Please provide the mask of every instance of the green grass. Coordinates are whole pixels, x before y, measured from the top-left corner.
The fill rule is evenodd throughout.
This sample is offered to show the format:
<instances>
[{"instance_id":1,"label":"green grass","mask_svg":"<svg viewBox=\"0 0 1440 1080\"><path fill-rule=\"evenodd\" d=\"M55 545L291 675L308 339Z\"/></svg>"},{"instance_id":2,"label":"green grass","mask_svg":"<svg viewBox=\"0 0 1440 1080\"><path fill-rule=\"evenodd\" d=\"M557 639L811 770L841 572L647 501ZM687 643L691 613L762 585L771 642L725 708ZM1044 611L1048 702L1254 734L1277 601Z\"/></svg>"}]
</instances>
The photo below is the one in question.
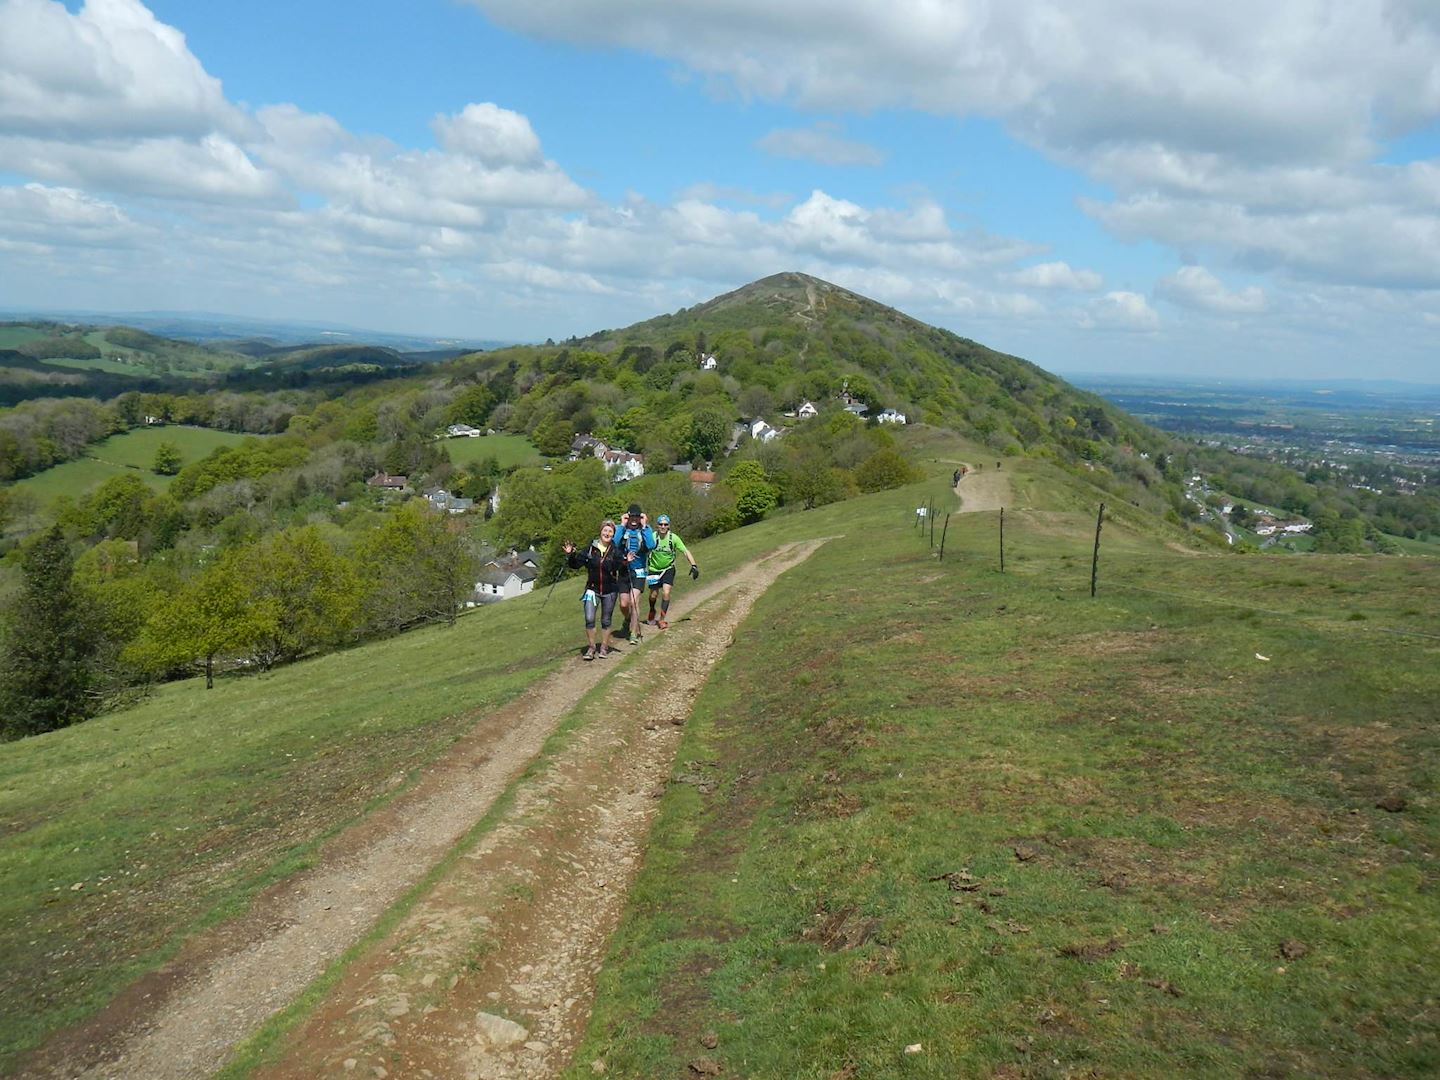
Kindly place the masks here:
<instances>
[{"instance_id":1,"label":"green grass","mask_svg":"<svg viewBox=\"0 0 1440 1080\"><path fill-rule=\"evenodd\" d=\"M151 375L149 371L139 367L108 358L47 358L42 362L47 365L69 369L89 370L140 377Z\"/></svg>"},{"instance_id":2,"label":"green grass","mask_svg":"<svg viewBox=\"0 0 1440 1080\"><path fill-rule=\"evenodd\" d=\"M155 474L151 470L156 450L162 442L171 442L179 448L183 465L201 459L218 447L236 445L250 436L210 429L180 426L141 428L113 436L89 448L85 457L58 465L33 476L16 482L15 487L33 492L42 507L47 507L62 495L78 499L114 476L136 471L155 491L163 491L172 478Z\"/></svg>"},{"instance_id":3,"label":"green grass","mask_svg":"<svg viewBox=\"0 0 1440 1080\"><path fill-rule=\"evenodd\" d=\"M11 326L0 326L0 348L13 349L27 342L48 337L49 332L35 327L10 325Z\"/></svg>"},{"instance_id":4,"label":"green grass","mask_svg":"<svg viewBox=\"0 0 1440 1080\"><path fill-rule=\"evenodd\" d=\"M1431 1076L1440 1068L1440 878L1434 862L1440 831L1433 794L1440 779L1440 566L1423 560L1316 556L1300 561L1174 552L1122 518L1104 527L1098 597L1088 597L1094 512L1042 509L1060 481L1045 468L1017 466L1032 509L1007 512L1008 574L996 573L997 514L952 519L945 564L903 522L917 495L891 493L784 520L865 538L834 541L767 591L698 700L677 759L717 760L722 787L708 798L681 784L668 791L626 919L613 942L589 1032L567 1076L586 1077L598 1057L611 1077L677 1076L702 1055L747 1078L1023 1076ZM1385 813L1375 801L1396 792L1410 799L1405 813ZM1305 956L1281 956L1285 941L1304 943ZM706 1030L720 1036L713 1052L697 1042Z\"/></svg>"},{"instance_id":5,"label":"green grass","mask_svg":"<svg viewBox=\"0 0 1440 1080\"><path fill-rule=\"evenodd\" d=\"M441 441L454 465L462 467L491 456L495 457L502 468L515 466L539 464L544 458L526 437L518 435L497 434L472 438L449 438Z\"/></svg>"},{"instance_id":6,"label":"green grass","mask_svg":"<svg viewBox=\"0 0 1440 1080\"><path fill-rule=\"evenodd\" d=\"M576 628L556 617L537 622L538 602L526 600L480 609L451 628L433 628L294 665L263 676L223 678L207 693L201 679L169 684L140 706L61 731L0 747L0 954L6 958L6 979L0 989L0 1066L50 1032L96 1010L135 977L163 961L192 930L240 911L261 886L303 865L320 840L405 787L414 775L473 725L473 713L493 709L561 662Z\"/></svg>"}]
</instances>

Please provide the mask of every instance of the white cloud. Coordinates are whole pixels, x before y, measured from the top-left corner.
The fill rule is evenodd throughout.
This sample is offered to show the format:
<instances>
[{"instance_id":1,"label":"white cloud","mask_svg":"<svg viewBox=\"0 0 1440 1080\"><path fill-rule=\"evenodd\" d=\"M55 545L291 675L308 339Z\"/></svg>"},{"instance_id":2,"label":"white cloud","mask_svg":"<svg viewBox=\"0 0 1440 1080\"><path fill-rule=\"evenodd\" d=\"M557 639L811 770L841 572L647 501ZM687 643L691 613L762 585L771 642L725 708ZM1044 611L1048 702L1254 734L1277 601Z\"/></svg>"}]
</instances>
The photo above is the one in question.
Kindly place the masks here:
<instances>
[{"instance_id":1,"label":"white cloud","mask_svg":"<svg viewBox=\"0 0 1440 1080\"><path fill-rule=\"evenodd\" d=\"M1256 314L1264 311L1267 306L1265 291L1257 286L1248 286L1239 290L1228 290L1216 276L1202 266L1186 266L1171 275L1160 279L1156 285L1156 295L1182 306L1226 315Z\"/></svg>"},{"instance_id":2,"label":"white cloud","mask_svg":"<svg viewBox=\"0 0 1440 1080\"><path fill-rule=\"evenodd\" d=\"M432 125L442 146L452 153L472 157L490 167L521 167L541 164L540 142L526 117L491 103L469 103L457 116L436 116Z\"/></svg>"},{"instance_id":3,"label":"white cloud","mask_svg":"<svg viewBox=\"0 0 1440 1080\"><path fill-rule=\"evenodd\" d=\"M868 144L847 139L824 127L806 129L775 129L763 136L756 144L760 149L775 156L810 161L829 166L881 166L887 158L883 151Z\"/></svg>"},{"instance_id":4,"label":"white cloud","mask_svg":"<svg viewBox=\"0 0 1440 1080\"><path fill-rule=\"evenodd\" d=\"M992 117L1055 159L1081 170L1117 192L1114 204L1090 200L1088 212L1127 238L1155 240L1184 254L1203 249L1210 261L1270 270L1297 280L1426 289L1440 283L1440 206L1434 175L1440 161L1380 166L1375 158L1390 139L1440 120L1440 8L1431 0L1277 0L1257 6L1247 0L1220 0L1182 7L1113 0L975 0L944 4L929 0L795 0L779 5L750 0L635 0L617 7L580 0L469 0L496 21L524 32L586 45L631 47L671 59L740 93L829 112L907 107L943 114Z\"/></svg>"},{"instance_id":5,"label":"white cloud","mask_svg":"<svg viewBox=\"0 0 1440 1080\"><path fill-rule=\"evenodd\" d=\"M160 22L137 0L88 0L75 16L55 0L0 0L0 132L35 136L59 134L71 138L143 137L176 134L200 137L215 130L235 135L246 128L245 116L225 100L220 82L206 73L177 30Z\"/></svg>"},{"instance_id":6,"label":"white cloud","mask_svg":"<svg viewBox=\"0 0 1440 1080\"><path fill-rule=\"evenodd\" d=\"M1094 270L1072 268L1063 260L1038 264L1005 275L1006 280L1016 285L1033 288L1084 291L1096 291L1103 286L1103 276Z\"/></svg>"},{"instance_id":7,"label":"white cloud","mask_svg":"<svg viewBox=\"0 0 1440 1080\"><path fill-rule=\"evenodd\" d=\"M1113 291L1089 303L1082 311L1079 326L1088 329L1094 328L1133 331L1154 331L1161 325L1159 317L1144 296L1128 291Z\"/></svg>"},{"instance_id":8,"label":"white cloud","mask_svg":"<svg viewBox=\"0 0 1440 1080\"><path fill-rule=\"evenodd\" d=\"M11 239L23 239L35 245L33 252L49 251L54 246L85 247L128 247L136 242L142 231L118 206L92 197L78 190L31 183L15 187L0 187L0 234Z\"/></svg>"}]
</instances>

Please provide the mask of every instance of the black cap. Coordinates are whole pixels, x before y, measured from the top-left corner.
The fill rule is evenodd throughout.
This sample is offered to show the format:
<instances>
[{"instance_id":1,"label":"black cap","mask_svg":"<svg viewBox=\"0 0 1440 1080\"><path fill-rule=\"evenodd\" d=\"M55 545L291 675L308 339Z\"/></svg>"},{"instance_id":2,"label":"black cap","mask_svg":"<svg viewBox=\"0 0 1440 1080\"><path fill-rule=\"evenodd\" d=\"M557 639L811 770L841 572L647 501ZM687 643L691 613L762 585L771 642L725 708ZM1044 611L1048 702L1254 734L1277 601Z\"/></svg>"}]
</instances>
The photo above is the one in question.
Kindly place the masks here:
<instances>
[{"instance_id":1,"label":"black cap","mask_svg":"<svg viewBox=\"0 0 1440 1080\"><path fill-rule=\"evenodd\" d=\"M631 503L626 514L629 516L638 516L642 514L641 506L637 503Z\"/></svg>"}]
</instances>

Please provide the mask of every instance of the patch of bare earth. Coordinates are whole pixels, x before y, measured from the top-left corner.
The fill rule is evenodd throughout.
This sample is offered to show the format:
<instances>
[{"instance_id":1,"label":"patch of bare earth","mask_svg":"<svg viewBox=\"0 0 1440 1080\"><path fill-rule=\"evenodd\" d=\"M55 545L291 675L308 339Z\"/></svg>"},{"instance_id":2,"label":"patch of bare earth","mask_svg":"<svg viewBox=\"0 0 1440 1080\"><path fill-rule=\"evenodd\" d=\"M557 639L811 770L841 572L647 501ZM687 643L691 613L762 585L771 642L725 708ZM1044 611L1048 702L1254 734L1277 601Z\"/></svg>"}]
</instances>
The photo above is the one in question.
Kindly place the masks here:
<instances>
[{"instance_id":1,"label":"patch of bare earth","mask_svg":"<svg viewBox=\"0 0 1440 1080\"><path fill-rule=\"evenodd\" d=\"M961 500L960 513L997 511L1006 506L1013 506L1013 494L1008 476L1000 469L992 470L971 468L953 488Z\"/></svg>"},{"instance_id":2,"label":"patch of bare earth","mask_svg":"<svg viewBox=\"0 0 1440 1080\"><path fill-rule=\"evenodd\" d=\"M534 778L521 786L503 818L417 903L393 933L350 967L335 990L287 1040L281 1061L258 1074L263 1077L374 1076L497 1078L553 1076L564 1067L588 1020L595 977L635 876L690 705L758 595L780 572L807 556L816 544L784 548L708 605L702 616L648 638L615 673L606 692L581 705L573 732ZM713 762L687 762L674 783L712 784Z\"/></svg>"},{"instance_id":3,"label":"patch of bare earth","mask_svg":"<svg viewBox=\"0 0 1440 1080\"><path fill-rule=\"evenodd\" d=\"M59 1035L21 1064L19 1076L79 1078L143 1077L149 1080L208 1076L225 1064L237 1045L300 993L454 848L524 771L563 718L608 674L631 702L683 710L731 633L708 622L682 624L650 638L630 664L621 659L575 665L548 677L505 708L476 718L476 725L410 789L327 844L314 867L289 878L260 895L246 914L194 937L168 965L136 982L93 1019ZM681 592L671 612L674 619L719 594L731 630L766 584L814 548L784 548L760 570ZM492 931L489 916L445 904L431 913L429 936L416 954L453 955L456 940L475 944ZM530 838L561 846L586 818L578 811L574 818L556 821L550 834ZM693 684L665 694L666 659L679 670L699 672ZM621 737L587 733L578 741L598 754L621 748ZM626 809L585 810L596 825L613 828L627 821ZM531 869L536 876L566 872L567 864L536 852ZM593 773L581 786L629 775L630 754L611 759L612 778ZM641 743L663 745L673 749L674 735L642 730ZM619 887L629 880L624 862L605 866ZM502 934L528 930L537 923L529 919L501 926ZM617 838L616 858L636 855ZM649 798L649 792L626 788L626 798ZM518 804L533 809L537 795L523 795ZM421 980L416 1003L435 985ZM467 865L486 856L484 846L464 861ZM453 1063L442 1065L435 1075L453 1075Z\"/></svg>"}]
</instances>

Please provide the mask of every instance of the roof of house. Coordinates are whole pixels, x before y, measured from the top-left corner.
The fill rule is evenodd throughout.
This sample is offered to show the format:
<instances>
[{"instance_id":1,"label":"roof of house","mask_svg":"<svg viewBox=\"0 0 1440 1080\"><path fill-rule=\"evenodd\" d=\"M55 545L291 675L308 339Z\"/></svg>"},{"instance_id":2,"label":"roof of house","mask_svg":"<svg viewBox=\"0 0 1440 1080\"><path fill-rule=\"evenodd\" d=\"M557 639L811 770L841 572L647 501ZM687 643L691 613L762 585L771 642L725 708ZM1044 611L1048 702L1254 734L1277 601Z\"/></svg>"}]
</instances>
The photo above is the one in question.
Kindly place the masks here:
<instances>
[{"instance_id":1,"label":"roof of house","mask_svg":"<svg viewBox=\"0 0 1440 1080\"><path fill-rule=\"evenodd\" d=\"M714 483L716 479L716 473L712 471L692 470L690 476L692 483Z\"/></svg>"},{"instance_id":2,"label":"roof of house","mask_svg":"<svg viewBox=\"0 0 1440 1080\"><path fill-rule=\"evenodd\" d=\"M504 586L512 576L519 576L515 571L495 570L482 571L478 579L480 583L498 586Z\"/></svg>"}]
</instances>

